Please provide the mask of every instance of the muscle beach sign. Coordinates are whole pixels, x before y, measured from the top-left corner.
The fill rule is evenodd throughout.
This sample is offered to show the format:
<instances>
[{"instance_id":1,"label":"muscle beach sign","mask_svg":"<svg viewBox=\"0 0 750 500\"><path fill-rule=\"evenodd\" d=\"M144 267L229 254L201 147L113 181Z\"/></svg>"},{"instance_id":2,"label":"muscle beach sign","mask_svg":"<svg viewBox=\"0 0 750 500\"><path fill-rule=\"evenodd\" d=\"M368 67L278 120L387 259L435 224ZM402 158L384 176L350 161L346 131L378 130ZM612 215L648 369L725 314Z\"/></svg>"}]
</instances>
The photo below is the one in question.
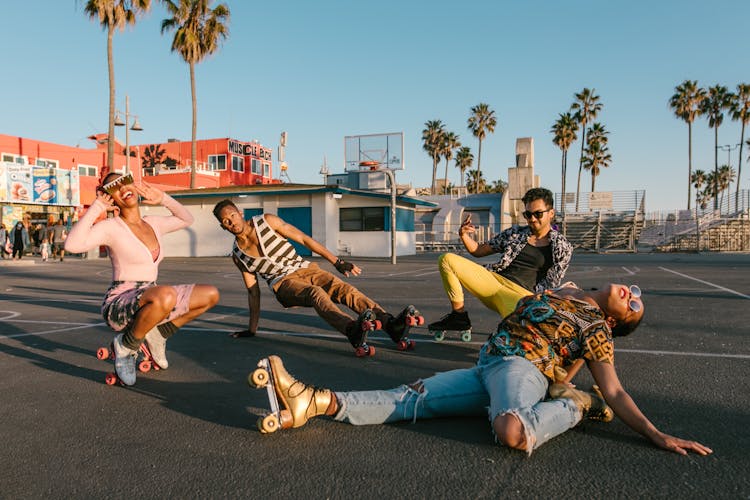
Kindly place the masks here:
<instances>
[{"instance_id":1,"label":"muscle beach sign","mask_svg":"<svg viewBox=\"0 0 750 500\"><path fill-rule=\"evenodd\" d=\"M257 143L245 143L232 140L228 140L228 151L232 154L244 156L252 156L266 160L271 160L271 154L270 149L265 148Z\"/></svg>"}]
</instances>

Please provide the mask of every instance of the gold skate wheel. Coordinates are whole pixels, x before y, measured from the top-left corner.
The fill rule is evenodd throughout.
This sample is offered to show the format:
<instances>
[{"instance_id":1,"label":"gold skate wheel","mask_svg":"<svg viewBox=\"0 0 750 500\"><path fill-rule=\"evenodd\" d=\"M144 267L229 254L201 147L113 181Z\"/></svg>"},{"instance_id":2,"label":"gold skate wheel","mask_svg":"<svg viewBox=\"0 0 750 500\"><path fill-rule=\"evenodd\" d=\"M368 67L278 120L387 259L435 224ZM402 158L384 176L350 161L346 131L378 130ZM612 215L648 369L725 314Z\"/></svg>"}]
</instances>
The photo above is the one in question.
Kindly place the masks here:
<instances>
[{"instance_id":1,"label":"gold skate wheel","mask_svg":"<svg viewBox=\"0 0 750 500\"><path fill-rule=\"evenodd\" d=\"M276 432L279 428L279 421L275 414L270 414L264 417L259 417L257 421L257 426L260 432L264 434Z\"/></svg>"},{"instance_id":2,"label":"gold skate wheel","mask_svg":"<svg viewBox=\"0 0 750 500\"><path fill-rule=\"evenodd\" d=\"M248 383L251 387L258 388L262 388L266 386L269 380L269 374L267 370L263 368L256 368L248 377Z\"/></svg>"}]
</instances>

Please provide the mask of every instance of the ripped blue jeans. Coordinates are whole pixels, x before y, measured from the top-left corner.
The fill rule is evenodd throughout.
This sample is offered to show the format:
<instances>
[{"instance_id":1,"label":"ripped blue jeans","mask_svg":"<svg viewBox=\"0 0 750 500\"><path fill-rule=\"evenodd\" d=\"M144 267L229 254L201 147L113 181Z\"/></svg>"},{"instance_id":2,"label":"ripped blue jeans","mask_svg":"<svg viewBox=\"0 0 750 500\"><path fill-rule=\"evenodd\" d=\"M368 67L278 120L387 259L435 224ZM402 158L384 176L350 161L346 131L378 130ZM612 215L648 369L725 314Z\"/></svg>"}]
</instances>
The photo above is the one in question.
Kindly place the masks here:
<instances>
[{"instance_id":1,"label":"ripped blue jeans","mask_svg":"<svg viewBox=\"0 0 750 500\"><path fill-rule=\"evenodd\" d=\"M575 426L582 419L579 410L570 399L545 400L549 382L534 365L524 358L517 356L499 356L487 354L485 345L481 350L477 365L471 368L442 372L421 381L423 388L419 391L407 385L388 390L345 392L336 392L340 408L334 419L354 425L368 425L431 418L457 416L488 416L491 423L497 416L509 413L515 415L523 424L529 453L550 439Z\"/></svg>"}]
</instances>

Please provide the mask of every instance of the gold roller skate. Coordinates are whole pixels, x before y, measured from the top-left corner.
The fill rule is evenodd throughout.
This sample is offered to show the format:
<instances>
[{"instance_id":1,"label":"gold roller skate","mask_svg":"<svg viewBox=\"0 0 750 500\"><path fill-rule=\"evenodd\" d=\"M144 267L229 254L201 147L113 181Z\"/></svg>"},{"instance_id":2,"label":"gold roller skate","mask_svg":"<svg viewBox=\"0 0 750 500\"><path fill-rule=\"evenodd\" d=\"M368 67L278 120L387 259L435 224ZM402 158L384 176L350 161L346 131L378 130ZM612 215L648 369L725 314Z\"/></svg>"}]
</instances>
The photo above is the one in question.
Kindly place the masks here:
<instances>
[{"instance_id":1,"label":"gold roller skate","mask_svg":"<svg viewBox=\"0 0 750 500\"><path fill-rule=\"evenodd\" d=\"M267 389L271 413L258 419L257 426L261 433L273 433L280 429L301 427L311 418L325 414L334 396L330 389L320 389L299 381L287 372L282 361L278 356L273 355L258 361L258 367L248 377L248 382L251 387Z\"/></svg>"},{"instance_id":2,"label":"gold roller skate","mask_svg":"<svg viewBox=\"0 0 750 500\"><path fill-rule=\"evenodd\" d=\"M605 422L609 422L613 420L614 416L614 412L598 394L594 394L578 390L566 384L554 383L549 388L549 394L551 399L559 399L563 398L570 399L574 402L581 412L583 418Z\"/></svg>"}]
</instances>

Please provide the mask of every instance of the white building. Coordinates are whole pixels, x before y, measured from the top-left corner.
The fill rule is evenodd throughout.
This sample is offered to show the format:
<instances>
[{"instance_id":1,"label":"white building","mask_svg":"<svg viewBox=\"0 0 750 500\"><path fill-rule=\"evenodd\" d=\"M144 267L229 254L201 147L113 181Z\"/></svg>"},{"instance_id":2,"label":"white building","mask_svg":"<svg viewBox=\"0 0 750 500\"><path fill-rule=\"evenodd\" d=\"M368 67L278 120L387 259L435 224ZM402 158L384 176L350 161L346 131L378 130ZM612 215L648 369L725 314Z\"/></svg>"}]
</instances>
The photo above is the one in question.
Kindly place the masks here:
<instances>
[{"instance_id":1,"label":"white building","mask_svg":"<svg viewBox=\"0 0 750 500\"><path fill-rule=\"evenodd\" d=\"M233 236L222 229L213 214L214 205L224 199L230 199L243 211L246 219L261 213L275 214L311 236L335 254L357 257L391 257L391 196L387 193L352 189L340 186L282 184L274 185L239 186L219 188L173 191L169 193L191 212L196 220L188 229L165 235L165 255L172 257L198 257L227 255L231 252ZM411 196L399 195L396 199L396 256L416 254L416 240L414 228L414 213L417 206L437 206L433 203ZM168 213L165 208L142 206L142 215ZM295 244L300 255L310 255L310 251Z\"/></svg>"}]
</instances>

